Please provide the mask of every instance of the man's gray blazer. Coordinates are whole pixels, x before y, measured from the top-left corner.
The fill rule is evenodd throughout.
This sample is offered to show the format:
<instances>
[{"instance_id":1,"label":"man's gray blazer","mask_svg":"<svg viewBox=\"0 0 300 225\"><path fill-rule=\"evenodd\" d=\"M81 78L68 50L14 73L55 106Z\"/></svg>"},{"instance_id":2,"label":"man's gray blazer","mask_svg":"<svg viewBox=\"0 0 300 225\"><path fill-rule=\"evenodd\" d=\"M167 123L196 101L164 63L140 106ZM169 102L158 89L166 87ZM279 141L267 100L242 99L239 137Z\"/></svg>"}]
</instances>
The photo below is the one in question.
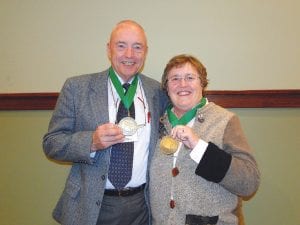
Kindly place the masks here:
<instances>
[{"instance_id":1,"label":"man's gray blazer","mask_svg":"<svg viewBox=\"0 0 300 225\"><path fill-rule=\"evenodd\" d=\"M98 217L104 192L108 172L110 157L110 147L104 150L97 151L95 158L90 158L90 149L92 141L92 134L98 125L109 122L107 85L108 81L108 70L98 73L79 76L67 79L63 87L59 97L49 125L48 133L43 137L43 146L45 154L50 158L58 161L67 162L71 162L72 166L62 194L53 212L53 217L60 223L64 225L95 225ZM162 114L167 103L166 95L161 91L159 82L140 74L141 81L151 114L151 135L150 140L148 166L158 138L159 118ZM149 187L146 187L145 194L148 200L147 191Z\"/></svg>"}]
</instances>

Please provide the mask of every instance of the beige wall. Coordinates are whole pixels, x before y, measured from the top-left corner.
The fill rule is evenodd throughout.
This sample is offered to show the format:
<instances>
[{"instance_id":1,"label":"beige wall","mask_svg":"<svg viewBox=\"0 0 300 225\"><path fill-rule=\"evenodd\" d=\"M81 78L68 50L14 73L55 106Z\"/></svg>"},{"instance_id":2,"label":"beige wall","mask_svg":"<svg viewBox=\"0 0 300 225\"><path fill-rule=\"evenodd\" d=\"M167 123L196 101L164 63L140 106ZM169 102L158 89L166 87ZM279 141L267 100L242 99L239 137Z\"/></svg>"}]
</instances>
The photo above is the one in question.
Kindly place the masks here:
<instances>
[{"instance_id":1,"label":"beige wall","mask_svg":"<svg viewBox=\"0 0 300 225\"><path fill-rule=\"evenodd\" d=\"M300 0L287 0L283 1L273 0L264 1L260 0L228 0L224 1L200 0L153 0L149 1L139 0L124 1L120 0L109 1L97 0L65 0L57 1L38 0L0 0L0 25L1 29L0 56L0 92L32 92L59 91L66 77L84 73L96 72L108 67L108 62L105 49L109 34L113 25L120 20L127 18L131 18L138 21L145 27L149 41L149 53L144 72L159 80L167 60L175 54L184 53L191 53L198 57L207 66L209 77L211 82L209 88L214 90L227 89L278 89L299 88L300 84L298 60L300 56L300 25Z\"/></svg>"},{"instance_id":2,"label":"beige wall","mask_svg":"<svg viewBox=\"0 0 300 225\"><path fill-rule=\"evenodd\" d=\"M0 55L0 93L15 92L55 92L59 91L65 79L70 76L102 70L109 65L105 53L105 44L112 26L121 19L130 18L137 20L144 26L148 35L150 50L144 72L158 80L167 60L174 55L183 52L193 54L201 59L208 69L211 90L230 89L278 89L299 88L300 81L298 61L300 57L300 48L298 43L300 39L300 2L296 0L277 1L273 0L229 1L194 0L180 1L174 0L154 1L105 1L97 0L83 1L75 0L49 1L43 0L37 1L1 0L0 5L0 24L1 28ZM43 154L41 144L42 136L46 131L52 111L0 111L0 225L56 225L51 216L51 212L62 190L69 167L48 160ZM255 150L262 174L261 187L254 198L244 204L247 225L300 224L299 212L300 208L300 183L298 178L300 169L299 137L300 129L300 109L265 109L233 109L241 118L243 126L251 144Z\"/></svg>"}]
</instances>

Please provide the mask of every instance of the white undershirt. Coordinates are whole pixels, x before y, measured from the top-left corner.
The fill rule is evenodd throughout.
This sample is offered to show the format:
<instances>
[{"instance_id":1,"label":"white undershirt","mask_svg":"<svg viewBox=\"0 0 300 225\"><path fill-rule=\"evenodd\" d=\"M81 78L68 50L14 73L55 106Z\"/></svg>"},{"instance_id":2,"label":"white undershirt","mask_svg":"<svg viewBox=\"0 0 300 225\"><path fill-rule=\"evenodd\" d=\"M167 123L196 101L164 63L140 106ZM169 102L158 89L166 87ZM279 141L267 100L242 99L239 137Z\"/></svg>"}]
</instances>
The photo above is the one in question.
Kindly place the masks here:
<instances>
[{"instance_id":1,"label":"white undershirt","mask_svg":"<svg viewBox=\"0 0 300 225\"><path fill-rule=\"evenodd\" d=\"M138 81L135 97L134 95L135 115L135 121L139 124L146 124L137 130L136 141L134 141L134 149L133 164L132 177L130 181L125 187L136 187L141 185L146 182L146 176L149 150L150 134L151 131L150 120L148 122L148 115L149 109L143 89L141 83L140 78ZM117 112L118 106L120 102L120 98L117 92L110 79L109 78L107 87L108 95L109 119L110 123L115 123L116 119ZM108 179L107 181L105 189L114 189L114 187ZM124 83L121 78L117 75L122 85ZM133 82L131 80L129 83Z\"/></svg>"}]
</instances>

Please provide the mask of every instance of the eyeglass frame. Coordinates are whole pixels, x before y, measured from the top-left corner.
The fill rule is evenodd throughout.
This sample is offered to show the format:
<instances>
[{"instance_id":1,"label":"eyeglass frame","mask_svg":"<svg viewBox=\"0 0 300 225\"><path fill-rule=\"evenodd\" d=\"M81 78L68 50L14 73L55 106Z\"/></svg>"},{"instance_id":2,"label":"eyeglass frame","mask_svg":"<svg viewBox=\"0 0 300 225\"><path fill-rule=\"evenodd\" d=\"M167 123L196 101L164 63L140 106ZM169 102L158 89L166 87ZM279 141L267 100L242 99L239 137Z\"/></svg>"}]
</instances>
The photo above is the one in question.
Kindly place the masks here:
<instances>
[{"instance_id":1,"label":"eyeglass frame","mask_svg":"<svg viewBox=\"0 0 300 225\"><path fill-rule=\"evenodd\" d=\"M191 73L187 74L183 76L175 75L167 79L166 78L166 82L170 82L172 84L178 84L183 80L188 83L193 83L197 78L201 79L199 78L201 77L194 74Z\"/></svg>"}]
</instances>

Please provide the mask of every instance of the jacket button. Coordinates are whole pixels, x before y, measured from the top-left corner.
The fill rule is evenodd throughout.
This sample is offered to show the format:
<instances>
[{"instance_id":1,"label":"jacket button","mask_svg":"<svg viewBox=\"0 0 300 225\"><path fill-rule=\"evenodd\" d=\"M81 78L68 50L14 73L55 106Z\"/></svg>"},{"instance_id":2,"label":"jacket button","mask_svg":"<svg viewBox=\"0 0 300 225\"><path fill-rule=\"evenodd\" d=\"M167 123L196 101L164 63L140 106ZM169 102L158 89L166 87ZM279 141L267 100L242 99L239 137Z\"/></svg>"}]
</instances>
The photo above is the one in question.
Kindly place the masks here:
<instances>
[{"instance_id":1,"label":"jacket button","mask_svg":"<svg viewBox=\"0 0 300 225\"><path fill-rule=\"evenodd\" d=\"M101 201L99 199L97 202L96 200L96 205L99 206L101 205Z\"/></svg>"},{"instance_id":2,"label":"jacket button","mask_svg":"<svg viewBox=\"0 0 300 225\"><path fill-rule=\"evenodd\" d=\"M105 175L102 175L101 178L103 180L105 180Z\"/></svg>"}]
</instances>

